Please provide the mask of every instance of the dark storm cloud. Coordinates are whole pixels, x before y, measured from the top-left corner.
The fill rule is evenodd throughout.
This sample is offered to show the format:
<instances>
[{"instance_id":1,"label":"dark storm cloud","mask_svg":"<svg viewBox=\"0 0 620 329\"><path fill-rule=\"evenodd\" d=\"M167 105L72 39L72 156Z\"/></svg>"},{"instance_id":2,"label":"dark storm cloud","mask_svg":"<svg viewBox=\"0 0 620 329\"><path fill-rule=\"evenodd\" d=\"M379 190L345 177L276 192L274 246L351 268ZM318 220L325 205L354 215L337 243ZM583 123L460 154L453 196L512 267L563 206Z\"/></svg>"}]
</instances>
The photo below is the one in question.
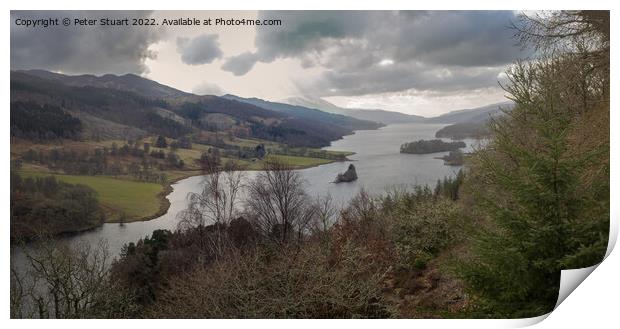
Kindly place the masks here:
<instances>
[{"instance_id":1,"label":"dark storm cloud","mask_svg":"<svg viewBox=\"0 0 620 329\"><path fill-rule=\"evenodd\" d=\"M218 39L218 35L214 34L203 34L192 39L186 38L177 38L177 50L181 55L181 59L185 64L192 65L199 65L211 63L214 60L222 56L222 52L219 45Z\"/></svg>"},{"instance_id":2,"label":"dark storm cloud","mask_svg":"<svg viewBox=\"0 0 620 329\"><path fill-rule=\"evenodd\" d=\"M513 39L513 32L508 28L514 18L514 13L509 11L414 11L396 12L392 11L332 12L327 11L305 12L260 12L260 19L282 19L282 28L268 27L258 27L255 42L257 52L230 58L222 68L238 75L246 74L256 62L271 62L279 58L298 58L304 67L320 66L327 71L314 85L303 83L308 92L328 94L353 95L382 91L387 92L412 89L431 90L472 89L497 85L497 75L504 70L505 66L524 55Z\"/></svg>"},{"instance_id":3,"label":"dark storm cloud","mask_svg":"<svg viewBox=\"0 0 620 329\"><path fill-rule=\"evenodd\" d=\"M121 27L115 26L104 27L98 26L83 27L75 26L50 26L46 28L28 28L14 24L16 19L59 18L60 22L66 17L71 19L76 18L138 18L150 16L151 12L140 11L11 11L11 69L27 69L36 68L62 71L68 73L92 73L96 74L111 73L121 74L130 73L140 74L145 72L147 68L144 62L149 58L155 58L156 54L150 51L149 46L162 38L163 34L162 30L154 27L126 26Z\"/></svg>"}]
</instances>

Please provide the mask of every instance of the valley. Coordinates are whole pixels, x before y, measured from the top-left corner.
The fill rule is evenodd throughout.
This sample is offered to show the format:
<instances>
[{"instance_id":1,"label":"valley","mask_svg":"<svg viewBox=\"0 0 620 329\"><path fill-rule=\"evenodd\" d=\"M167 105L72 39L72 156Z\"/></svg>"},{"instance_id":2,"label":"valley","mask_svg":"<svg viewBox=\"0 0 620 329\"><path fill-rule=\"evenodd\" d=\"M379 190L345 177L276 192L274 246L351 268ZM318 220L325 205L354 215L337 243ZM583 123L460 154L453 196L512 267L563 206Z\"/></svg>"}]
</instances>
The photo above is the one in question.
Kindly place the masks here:
<instances>
[{"instance_id":1,"label":"valley","mask_svg":"<svg viewBox=\"0 0 620 329\"><path fill-rule=\"evenodd\" d=\"M52 175L61 181L73 184L82 184L94 189L98 194L106 222L128 222L152 219L165 213L169 205L165 197L169 193L171 184L181 179L201 174L200 161L202 155L210 150L224 153L226 149L202 144L193 144L191 149L178 149L174 152L186 164L181 168L163 166L151 170L151 175L164 178L155 182L146 181L128 172L119 172L118 174L76 175L67 174L63 169L52 169L40 163L22 160L25 154L32 151L47 153L60 148L76 152L91 152L95 150L112 149L114 145L122 145L126 142L121 140L91 141L81 141L65 140L54 143L33 143L27 140L13 139L11 147L12 164L19 163L16 171L25 177L40 177ZM266 141L247 139L239 139L228 145L254 149L258 145L266 145L267 152L266 159L275 159L285 163L293 168L301 169L343 160L352 152L325 151L318 149L308 149L286 148L283 144ZM244 159L222 156L220 162L237 161L246 170L257 170L261 168L261 160L254 158ZM110 156L115 163L120 163L128 168L133 165L142 165L140 159L124 155ZM155 137L146 137L134 143L154 143ZM166 149L152 146L151 151L164 153ZM299 154L295 155L277 154L283 152Z\"/></svg>"},{"instance_id":2,"label":"valley","mask_svg":"<svg viewBox=\"0 0 620 329\"><path fill-rule=\"evenodd\" d=\"M422 132L423 136L432 137L432 129L439 130L447 123L461 123L457 120L474 121L484 125L485 119L497 112L498 104L477 109L456 111L434 118L427 118L380 110L343 109L320 99L306 98L289 99L289 104L231 95L217 96L201 96L184 92L135 75L65 75L42 70L11 71L11 169L24 178L53 176L60 182L87 186L96 193L104 223L126 223L149 220L162 216L169 210L170 203L166 197L172 189L171 185L183 179L203 174L205 166L233 164L242 170L261 170L265 162L276 161L297 170L346 161L357 152L368 153L367 149L326 147L347 136L367 130L381 130L387 124L408 123ZM382 174L374 174L384 186L399 183L398 179L381 180ZM72 232L71 224L64 224L63 232ZM336 196L344 202L348 197ZM83 230L83 226L76 226L75 230ZM433 177L442 178L445 172Z\"/></svg>"},{"instance_id":3,"label":"valley","mask_svg":"<svg viewBox=\"0 0 620 329\"><path fill-rule=\"evenodd\" d=\"M197 29L192 25L140 26L127 30L69 24L77 15L121 23L128 17L149 22L175 17L210 19L214 12L116 11L12 11L10 79L10 227L10 318L143 319L198 318L208 319L473 318L544 319L568 293L564 270L594 268L604 260L613 244L610 226L610 16L608 11L294 11L218 12L228 29ZM17 23L58 17L65 25L34 29ZM231 24L250 17L256 25Z\"/></svg>"},{"instance_id":4,"label":"valley","mask_svg":"<svg viewBox=\"0 0 620 329\"><path fill-rule=\"evenodd\" d=\"M151 219L165 213L169 205L165 197L170 190L170 184L187 177L200 174L205 161L213 161L222 165L233 161L245 170L260 170L263 161L278 160L296 170L347 159L351 152L323 151L319 148L358 129L377 129L380 124L308 109L288 109L285 104L272 103L264 108L239 100L189 94L134 75L69 76L41 70L11 71L11 169L26 177L39 177L51 175L64 182L81 184L96 190L106 222L128 222Z\"/></svg>"}]
</instances>

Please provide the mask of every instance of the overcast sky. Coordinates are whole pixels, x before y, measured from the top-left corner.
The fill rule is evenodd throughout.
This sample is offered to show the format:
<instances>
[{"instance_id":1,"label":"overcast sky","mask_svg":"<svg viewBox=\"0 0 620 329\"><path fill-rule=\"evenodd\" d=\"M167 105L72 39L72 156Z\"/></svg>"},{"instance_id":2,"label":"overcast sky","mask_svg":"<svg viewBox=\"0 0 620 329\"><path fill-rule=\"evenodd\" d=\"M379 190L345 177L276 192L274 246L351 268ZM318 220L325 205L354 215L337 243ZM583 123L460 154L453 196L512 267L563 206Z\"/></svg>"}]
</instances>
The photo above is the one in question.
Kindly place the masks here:
<instances>
[{"instance_id":1,"label":"overcast sky","mask_svg":"<svg viewBox=\"0 0 620 329\"><path fill-rule=\"evenodd\" d=\"M510 11L427 11L396 12L390 11L321 11L299 12L266 11L132 12L126 11L104 12L27 12L13 11L11 30L11 69L46 69L69 74L116 74L135 73L182 90L202 94L234 94L244 97L257 97L275 101L298 96L321 97L340 106L359 108L377 108L427 116L432 116L453 110L480 106L505 100L503 91L497 85L504 71L513 61L526 56L517 45L509 27L516 14ZM160 23L162 19L190 18L281 19L281 26L103 27L68 27L28 28L14 24L17 18L35 19L48 17L120 18L154 17Z\"/></svg>"}]
</instances>

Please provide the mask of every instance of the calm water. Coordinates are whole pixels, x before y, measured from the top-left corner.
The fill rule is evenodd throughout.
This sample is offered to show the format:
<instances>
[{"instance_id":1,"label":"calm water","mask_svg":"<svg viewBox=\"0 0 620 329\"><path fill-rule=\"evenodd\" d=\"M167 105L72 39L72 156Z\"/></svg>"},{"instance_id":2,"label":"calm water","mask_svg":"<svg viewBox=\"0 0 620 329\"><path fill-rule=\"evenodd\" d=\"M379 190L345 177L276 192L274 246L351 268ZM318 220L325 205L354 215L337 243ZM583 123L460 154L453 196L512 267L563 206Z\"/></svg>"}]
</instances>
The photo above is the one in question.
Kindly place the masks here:
<instances>
[{"instance_id":1,"label":"calm water","mask_svg":"<svg viewBox=\"0 0 620 329\"><path fill-rule=\"evenodd\" d=\"M442 165L444 160L436 159L448 152L423 155L401 154L399 150L401 144L421 139L433 139L435 132L445 125L439 124L400 124L387 126L377 130L358 131L354 134L334 142L326 150L351 151L357 153L349 157L352 161L333 163L307 169L299 170L306 182L306 190L313 196L330 194L338 204L344 204L359 192L362 187L372 194L379 194L392 187L406 188L416 185L434 185L438 179L455 174L461 168ZM117 256L125 243L132 242L149 235L156 229L175 229L178 223L177 214L186 207L188 193L201 191L202 176L195 176L180 181L172 185L174 191L167 196L171 204L167 214L149 221L129 223L122 226L118 224L106 224L96 229L69 237L64 238L67 242L75 243L81 240L94 244L103 239L107 240L111 254ZM359 178L356 182L336 184L331 183L337 174L346 170L350 163L354 163ZM16 248L11 248L11 259L19 263L24 254ZM467 146L466 150L470 150L474 141L465 139ZM247 172L247 178L251 179L257 172Z\"/></svg>"}]
</instances>

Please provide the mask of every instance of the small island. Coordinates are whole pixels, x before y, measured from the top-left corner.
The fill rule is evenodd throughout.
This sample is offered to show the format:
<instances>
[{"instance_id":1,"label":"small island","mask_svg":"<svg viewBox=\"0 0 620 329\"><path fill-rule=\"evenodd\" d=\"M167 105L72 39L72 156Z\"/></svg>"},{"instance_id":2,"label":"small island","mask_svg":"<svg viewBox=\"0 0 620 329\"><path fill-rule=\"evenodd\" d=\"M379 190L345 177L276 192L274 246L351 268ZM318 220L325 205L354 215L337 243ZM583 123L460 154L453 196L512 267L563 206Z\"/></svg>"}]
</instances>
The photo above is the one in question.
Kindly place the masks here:
<instances>
[{"instance_id":1,"label":"small island","mask_svg":"<svg viewBox=\"0 0 620 329\"><path fill-rule=\"evenodd\" d=\"M334 183L351 182L357 180L358 177L356 171L354 164L350 164L346 172L338 174L334 182Z\"/></svg>"},{"instance_id":2,"label":"small island","mask_svg":"<svg viewBox=\"0 0 620 329\"><path fill-rule=\"evenodd\" d=\"M445 142L438 139L432 140L421 140L413 142L402 144L400 148L400 153L417 154L426 154L458 150L458 149L466 147L465 143L461 141L449 142Z\"/></svg>"}]
</instances>

